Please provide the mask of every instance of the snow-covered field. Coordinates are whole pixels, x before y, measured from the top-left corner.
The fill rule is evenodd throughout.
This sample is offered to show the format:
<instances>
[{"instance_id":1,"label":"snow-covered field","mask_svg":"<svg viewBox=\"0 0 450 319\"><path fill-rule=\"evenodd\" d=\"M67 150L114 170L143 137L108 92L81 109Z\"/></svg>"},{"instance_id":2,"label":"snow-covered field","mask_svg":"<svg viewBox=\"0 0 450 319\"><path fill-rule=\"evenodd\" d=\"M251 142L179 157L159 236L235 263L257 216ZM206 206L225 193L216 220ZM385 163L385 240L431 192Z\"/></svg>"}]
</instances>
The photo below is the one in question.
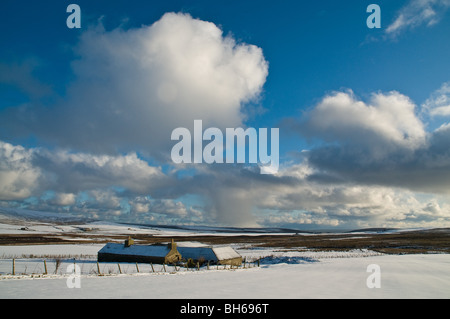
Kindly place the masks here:
<instances>
[{"instance_id":1,"label":"snow-covered field","mask_svg":"<svg viewBox=\"0 0 450 319\"><path fill-rule=\"evenodd\" d=\"M355 298L450 298L450 254L410 255L381 255L369 251L335 252L282 252L271 249L240 249L240 253L248 259L267 256L261 260L260 267L253 264L251 268L239 269L225 269L212 267L208 270L204 267L199 270L169 269L164 273L161 265L155 266L155 273L151 270L149 265L139 264L139 273L133 264L121 264L122 274L118 274L117 265L112 263L101 263L102 276L97 275L97 265L93 257L87 256L75 263L80 266L79 288L68 288L76 282L72 272L67 272L67 267L73 263L66 258L55 274L55 262L47 261L48 275L43 276L43 258L24 259L16 258L16 275L11 277L12 258L0 259L0 298L177 298L238 299ZM101 245L41 245L37 246L0 246L0 256L26 255L69 254L76 256L96 253ZM368 265L378 265L380 270L379 279L380 287L369 288L367 281L372 282L373 273L368 271ZM21 276L21 271L28 274Z\"/></svg>"},{"instance_id":2,"label":"snow-covered field","mask_svg":"<svg viewBox=\"0 0 450 319\"><path fill-rule=\"evenodd\" d=\"M262 248L243 243L232 245L247 261L245 268L231 269L223 266L188 270L171 266L154 265L153 270L149 264L111 263L101 263L97 266L96 257L103 244L80 244L86 236L82 236L73 244L31 245L0 246L0 299L28 298L140 298L163 299L283 299L316 298L450 298L450 254L385 255L368 250L336 251L314 251L297 248L290 249ZM7 213L0 221L0 235L55 234L59 235L70 234L69 239L77 238L76 234L95 234L107 239L109 235L148 234L167 237L179 235L216 234L214 229L173 229L112 224L97 222L91 223L69 224L54 223L50 220L31 221L30 213L19 212L19 218L14 217L18 212ZM234 236L240 234L233 230L228 233L221 231L220 235ZM73 271L76 265L80 271L75 278ZM261 264L249 263L259 259ZM258 236L254 231L247 235Z\"/></svg>"}]
</instances>

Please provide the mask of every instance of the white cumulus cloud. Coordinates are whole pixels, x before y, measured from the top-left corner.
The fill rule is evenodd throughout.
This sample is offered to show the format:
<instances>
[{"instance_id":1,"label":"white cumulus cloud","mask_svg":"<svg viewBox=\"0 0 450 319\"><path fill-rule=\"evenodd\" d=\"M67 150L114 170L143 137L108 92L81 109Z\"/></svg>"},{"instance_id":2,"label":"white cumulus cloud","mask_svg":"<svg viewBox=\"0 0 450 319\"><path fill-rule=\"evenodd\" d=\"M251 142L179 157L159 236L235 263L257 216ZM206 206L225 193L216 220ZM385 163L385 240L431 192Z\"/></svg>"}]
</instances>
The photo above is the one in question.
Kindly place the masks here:
<instances>
[{"instance_id":1,"label":"white cumulus cloud","mask_svg":"<svg viewBox=\"0 0 450 319\"><path fill-rule=\"evenodd\" d=\"M58 142L60 146L99 154L104 153L139 151L153 157L170 158L170 149L173 144L170 138L172 130L178 127L192 128L194 119L201 119L206 127L241 127L246 118L243 108L247 102L257 101L260 95L268 73L268 65L261 48L254 45L237 42L232 36L225 36L222 30L213 23L196 19L187 14L167 13L152 25L126 30L118 28L108 32L101 26L88 30L82 34L75 50L79 58L72 62L75 79L69 88L67 95L60 104L45 108L30 110L28 121L23 113L17 115L16 127L21 123L42 138Z\"/></svg>"},{"instance_id":2,"label":"white cumulus cloud","mask_svg":"<svg viewBox=\"0 0 450 319\"><path fill-rule=\"evenodd\" d=\"M425 144L426 132L423 124L415 113L415 104L407 97L395 91L387 93L374 93L367 103L356 98L352 91L347 92L335 92L324 97L310 112L303 129L306 134L332 142L338 141L345 144L357 145L360 149L369 151L371 156L376 158L383 157L391 151L399 148L413 150L421 147Z\"/></svg>"}]
</instances>

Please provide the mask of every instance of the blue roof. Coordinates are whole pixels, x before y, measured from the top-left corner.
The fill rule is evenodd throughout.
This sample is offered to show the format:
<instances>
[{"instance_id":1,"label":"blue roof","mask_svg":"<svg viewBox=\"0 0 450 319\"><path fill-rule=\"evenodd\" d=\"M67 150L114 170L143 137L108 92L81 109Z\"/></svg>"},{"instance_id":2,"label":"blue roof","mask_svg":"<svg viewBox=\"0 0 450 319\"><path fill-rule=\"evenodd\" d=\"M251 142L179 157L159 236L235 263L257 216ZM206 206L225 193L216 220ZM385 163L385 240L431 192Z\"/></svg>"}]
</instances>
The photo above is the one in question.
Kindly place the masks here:
<instances>
[{"instance_id":1,"label":"blue roof","mask_svg":"<svg viewBox=\"0 0 450 319\"><path fill-rule=\"evenodd\" d=\"M122 244L116 243L107 243L98 253L104 253L124 255L142 256L157 257L165 257L169 253L170 249L167 245L133 245L126 247Z\"/></svg>"},{"instance_id":2,"label":"blue roof","mask_svg":"<svg viewBox=\"0 0 450 319\"><path fill-rule=\"evenodd\" d=\"M182 258L187 259L191 258L197 260L202 258L205 260L214 261L218 261L218 259L216 255L211 247L177 247L177 249L180 253L182 257Z\"/></svg>"},{"instance_id":3,"label":"blue roof","mask_svg":"<svg viewBox=\"0 0 450 319\"><path fill-rule=\"evenodd\" d=\"M186 260L190 258L194 260L204 259L206 261L211 261L216 262L222 260L241 257L232 247L215 247L215 248L208 246L182 246L182 244L176 248L181 255ZM168 244L160 245L162 244L144 245L132 245L127 247L123 244L115 243L107 243L98 253L103 253L123 255L158 257L165 257L170 252L170 248Z\"/></svg>"}]
</instances>

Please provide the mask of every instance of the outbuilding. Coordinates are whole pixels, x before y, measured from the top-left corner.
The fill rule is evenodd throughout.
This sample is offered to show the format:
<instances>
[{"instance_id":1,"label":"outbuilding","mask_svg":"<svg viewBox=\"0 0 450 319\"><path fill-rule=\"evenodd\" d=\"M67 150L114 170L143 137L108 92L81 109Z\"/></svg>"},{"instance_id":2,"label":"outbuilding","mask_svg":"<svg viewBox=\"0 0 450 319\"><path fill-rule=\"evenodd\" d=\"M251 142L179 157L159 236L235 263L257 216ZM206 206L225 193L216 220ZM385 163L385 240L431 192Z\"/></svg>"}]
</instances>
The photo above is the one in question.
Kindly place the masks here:
<instances>
[{"instance_id":1,"label":"outbuilding","mask_svg":"<svg viewBox=\"0 0 450 319\"><path fill-rule=\"evenodd\" d=\"M186 260L191 259L196 263L199 262L200 264L204 263L228 265L238 266L242 264L242 256L238 253L230 246L220 246L216 247L212 246L204 245L200 243L186 243L180 242L178 246L178 250L182 256L182 258Z\"/></svg>"}]
</instances>

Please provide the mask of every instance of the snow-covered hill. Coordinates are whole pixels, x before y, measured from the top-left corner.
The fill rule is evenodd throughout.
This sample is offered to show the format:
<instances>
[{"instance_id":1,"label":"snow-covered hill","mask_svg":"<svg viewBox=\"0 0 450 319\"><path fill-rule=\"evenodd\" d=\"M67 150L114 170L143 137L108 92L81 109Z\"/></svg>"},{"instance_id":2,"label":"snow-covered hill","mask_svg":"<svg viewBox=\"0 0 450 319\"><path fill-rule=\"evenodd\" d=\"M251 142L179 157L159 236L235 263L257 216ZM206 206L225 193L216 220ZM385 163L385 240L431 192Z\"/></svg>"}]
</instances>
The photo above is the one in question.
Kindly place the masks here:
<instances>
[{"instance_id":1,"label":"snow-covered hill","mask_svg":"<svg viewBox=\"0 0 450 319\"><path fill-rule=\"evenodd\" d=\"M57 233L86 234L87 231L92 235L106 235L115 234L119 235L136 234L142 234L168 236L173 236L177 235L184 236L203 234L240 235L277 234L290 234L299 233L298 230L279 228L250 228L203 226L177 225L148 225L117 223L106 221L88 219L81 217L77 217L69 214L44 212L13 208L6 208L0 207L0 234L18 234L41 233L46 234Z\"/></svg>"}]
</instances>

